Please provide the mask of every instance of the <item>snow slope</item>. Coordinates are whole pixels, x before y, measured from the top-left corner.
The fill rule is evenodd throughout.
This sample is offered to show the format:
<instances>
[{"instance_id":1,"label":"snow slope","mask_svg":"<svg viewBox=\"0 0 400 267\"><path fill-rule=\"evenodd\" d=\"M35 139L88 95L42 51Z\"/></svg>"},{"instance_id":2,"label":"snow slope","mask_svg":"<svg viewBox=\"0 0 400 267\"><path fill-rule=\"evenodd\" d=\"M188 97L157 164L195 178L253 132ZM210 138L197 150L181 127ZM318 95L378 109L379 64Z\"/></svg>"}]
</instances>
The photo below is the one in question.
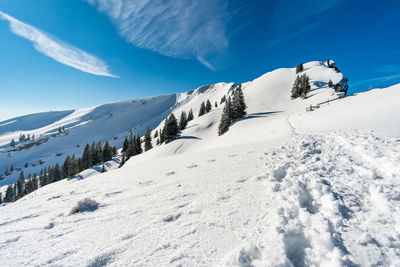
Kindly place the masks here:
<instances>
[{"instance_id":1,"label":"snow slope","mask_svg":"<svg viewBox=\"0 0 400 267\"><path fill-rule=\"evenodd\" d=\"M8 120L0 123L0 173L4 173L5 168L12 165L16 168L21 168L27 174L39 173L42 168L49 166L53 166L57 163L62 164L67 156L75 153L78 157L82 154L84 147L87 143L108 141L113 146L121 147L123 140L128 134L130 128L136 134L144 134L147 126L155 127L169 114L176 103L176 94L163 96L135 99L102 105L95 107L62 112L50 112L28 115ZM67 135L62 134L51 138L43 144L35 145L30 148L15 152L9 152L11 139L17 140L20 134L34 134L37 140L57 133L59 127L64 127L68 131ZM15 182L18 177L19 172L14 172L13 174L0 181L0 186ZM26 162L30 165L27 169L23 167ZM37 164L41 159L45 164Z\"/></svg>"},{"instance_id":2,"label":"snow slope","mask_svg":"<svg viewBox=\"0 0 400 267\"><path fill-rule=\"evenodd\" d=\"M231 126L230 131L218 138L216 131L222 110L221 106L201 117L196 116L201 102L210 98L212 103L231 90L233 84L223 83L178 95L172 111L179 115L181 110L194 109L195 119L191 121L179 140L155 148L131 159L121 168L101 174L91 173L84 179L64 180L44 187L16 202L0 206L0 262L6 266L30 265L73 266L349 266L400 266L400 260L400 123L400 85L382 90L376 90L332 102L313 112L306 112L305 107L338 97L325 85L329 80L338 81L342 76L318 62L305 63L305 70L313 83L311 97L305 100L290 100L290 90L296 76L294 69L279 69L243 85L249 116ZM82 207L83 203L93 203L82 212L70 213Z\"/></svg>"}]
</instances>

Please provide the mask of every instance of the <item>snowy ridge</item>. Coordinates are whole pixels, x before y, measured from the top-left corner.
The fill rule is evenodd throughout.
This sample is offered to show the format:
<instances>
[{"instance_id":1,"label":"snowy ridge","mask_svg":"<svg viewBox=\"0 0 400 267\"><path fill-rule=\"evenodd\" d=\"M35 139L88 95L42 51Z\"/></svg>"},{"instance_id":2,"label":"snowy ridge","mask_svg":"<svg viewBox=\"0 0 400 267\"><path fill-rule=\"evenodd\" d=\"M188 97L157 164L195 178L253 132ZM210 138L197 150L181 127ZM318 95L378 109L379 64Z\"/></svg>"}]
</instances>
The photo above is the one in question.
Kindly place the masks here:
<instances>
[{"instance_id":1,"label":"snowy ridge","mask_svg":"<svg viewBox=\"0 0 400 267\"><path fill-rule=\"evenodd\" d=\"M195 118L182 133L181 138L166 145L159 146L132 158L121 168L98 174L99 170L93 169L81 173L81 179L63 180L46 186L13 203L0 205L0 261L7 266L25 265L156 266L400 266L400 193L400 116L400 85L338 100L311 112L306 112L305 107L338 97L327 85L328 81L338 82L343 76L319 62L309 62L304 68L312 84L309 98L290 100L290 89L296 77L295 69L278 69L242 86L248 108L248 116L232 125L226 134L218 137L217 130L223 106L219 106L220 98L231 90L233 83L220 83L173 96L164 107L178 117L181 111L193 110ZM201 117L197 117L200 103L209 99L213 105L218 100L218 107ZM161 120L152 126L159 130L163 124Z\"/></svg>"}]
</instances>

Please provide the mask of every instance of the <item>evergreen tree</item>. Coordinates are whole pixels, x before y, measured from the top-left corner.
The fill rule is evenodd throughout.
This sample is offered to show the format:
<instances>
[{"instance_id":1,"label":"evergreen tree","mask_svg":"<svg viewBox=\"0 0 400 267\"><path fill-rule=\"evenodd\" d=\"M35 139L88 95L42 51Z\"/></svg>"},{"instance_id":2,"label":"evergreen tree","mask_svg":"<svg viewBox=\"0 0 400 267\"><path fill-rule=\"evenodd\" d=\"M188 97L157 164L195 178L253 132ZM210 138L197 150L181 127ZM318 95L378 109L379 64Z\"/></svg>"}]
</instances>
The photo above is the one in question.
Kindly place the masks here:
<instances>
[{"instance_id":1,"label":"evergreen tree","mask_svg":"<svg viewBox=\"0 0 400 267\"><path fill-rule=\"evenodd\" d=\"M166 121L164 125L163 133L164 137L165 143L168 143L178 138L180 134L180 132L177 120L173 113L172 113Z\"/></svg>"},{"instance_id":2,"label":"evergreen tree","mask_svg":"<svg viewBox=\"0 0 400 267\"><path fill-rule=\"evenodd\" d=\"M303 65L304 64L300 63L296 66L296 74L303 71L304 69Z\"/></svg>"},{"instance_id":3,"label":"evergreen tree","mask_svg":"<svg viewBox=\"0 0 400 267\"><path fill-rule=\"evenodd\" d=\"M89 152L89 157L91 161L90 164L90 166L93 166L99 162L96 161L97 157L97 154L96 145L94 141L93 141L90 147Z\"/></svg>"},{"instance_id":4,"label":"evergreen tree","mask_svg":"<svg viewBox=\"0 0 400 267\"><path fill-rule=\"evenodd\" d=\"M187 119L188 122L194 119L193 111L191 108L188 114Z\"/></svg>"},{"instance_id":5,"label":"evergreen tree","mask_svg":"<svg viewBox=\"0 0 400 267\"><path fill-rule=\"evenodd\" d=\"M104 147L102 152L103 154L102 153L102 158L104 162L107 161L111 160L112 158L112 149L107 140L104 145Z\"/></svg>"},{"instance_id":6,"label":"evergreen tree","mask_svg":"<svg viewBox=\"0 0 400 267\"><path fill-rule=\"evenodd\" d=\"M126 158L125 160L125 155L123 152L122 157L120 164L118 168L120 168L125 164Z\"/></svg>"},{"instance_id":7,"label":"evergreen tree","mask_svg":"<svg viewBox=\"0 0 400 267\"><path fill-rule=\"evenodd\" d=\"M96 154L95 161L96 163L94 164L98 164L102 162L103 162L103 152L102 143L100 142L99 141L96 145Z\"/></svg>"},{"instance_id":8,"label":"evergreen tree","mask_svg":"<svg viewBox=\"0 0 400 267\"><path fill-rule=\"evenodd\" d=\"M206 113L210 112L212 108L211 102L208 100L207 99L206 106Z\"/></svg>"},{"instance_id":9,"label":"evergreen tree","mask_svg":"<svg viewBox=\"0 0 400 267\"><path fill-rule=\"evenodd\" d=\"M332 88L333 84L332 80L329 80L328 85L329 88Z\"/></svg>"},{"instance_id":10,"label":"evergreen tree","mask_svg":"<svg viewBox=\"0 0 400 267\"><path fill-rule=\"evenodd\" d=\"M217 109L218 106L217 101L215 101L215 106Z\"/></svg>"},{"instance_id":11,"label":"evergreen tree","mask_svg":"<svg viewBox=\"0 0 400 267\"><path fill-rule=\"evenodd\" d=\"M183 130L186 128L188 122L186 114L186 112L182 111L180 118L179 125L180 129Z\"/></svg>"},{"instance_id":12,"label":"evergreen tree","mask_svg":"<svg viewBox=\"0 0 400 267\"><path fill-rule=\"evenodd\" d=\"M222 135L223 134L229 130L229 127L232 122L232 105L230 97L229 97L225 104L218 129L218 135Z\"/></svg>"},{"instance_id":13,"label":"evergreen tree","mask_svg":"<svg viewBox=\"0 0 400 267\"><path fill-rule=\"evenodd\" d=\"M198 116L200 117L201 116L205 114L206 112L206 107L204 102L204 100L201 104Z\"/></svg>"},{"instance_id":14,"label":"evergreen tree","mask_svg":"<svg viewBox=\"0 0 400 267\"><path fill-rule=\"evenodd\" d=\"M154 138L157 138L159 135L158 130L156 130L154 136Z\"/></svg>"},{"instance_id":15,"label":"evergreen tree","mask_svg":"<svg viewBox=\"0 0 400 267\"><path fill-rule=\"evenodd\" d=\"M105 173L106 171L104 164L102 166L101 173Z\"/></svg>"},{"instance_id":16,"label":"evergreen tree","mask_svg":"<svg viewBox=\"0 0 400 267\"><path fill-rule=\"evenodd\" d=\"M16 143L15 145L15 141L13 138L10 143L11 148L12 147L15 147Z\"/></svg>"},{"instance_id":17,"label":"evergreen tree","mask_svg":"<svg viewBox=\"0 0 400 267\"><path fill-rule=\"evenodd\" d=\"M151 130L149 127L147 127L147 131L144 138L144 143L145 151L149 151L148 150L152 149L152 145Z\"/></svg>"},{"instance_id":18,"label":"evergreen tree","mask_svg":"<svg viewBox=\"0 0 400 267\"><path fill-rule=\"evenodd\" d=\"M232 102L232 122L245 117L246 113L246 106L244 98L244 95L241 88L241 83L238 88L234 91Z\"/></svg>"},{"instance_id":19,"label":"evergreen tree","mask_svg":"<svg viewBox=\"0 0 400 267\"><path fill-rule=\"evenodd\" d=\"M220 104L221 104L225 102L226 102L226 96L224 95L221 99Z\"/></svg>"},{"instance_id":20,"label":"evergreen tree","mask_svg":"<svg viewBox=\"0 0 400 267\"><path fill-rule=\"evenodd\" d=\"M60 167L58 163L57 162L53 169L53 175L54 181L58 181L61 180L61 172Z\"/></svg>"},{"instance_id":21,"label":"evergreen tree","mask_svg":"<svg viewBox=\"0 0 400 267\"><path fill-rule=\"evenodd\" d=\"M293 85L291 96L292 100L293 99L300 97L305 98L307 97L307 93L309 92L311 87L309 81L309 77L305 74L302 75L297 77Z\"/></svg>"},{"instance_id":22,"label":"evergreen tree","mask_svg":"<svg viewBox=\"0 0 400 267\"><path fill-rule=\"evenodd\" d=\"M68 155L65 160L61 168L61 176L63 179L69 177L68 174L69 176L70 165L71 159L69 155ZM41 186L43 186L44 185L41 180ZM45 174L45 170L43 174L44 176Z\"/></svg>"},{"instance_id":23,"label":"evergreen tree","mask_svg":"<svg viewBox=\"0 0 400 267\"><path fill-rule=\"evenodd\" d=\"M156 145L160 145L160 138L158 138L156 142Z\"/></svg>"},{"instance_id":24,"label":"evergreen tree","mask_svg":"<svg viewBox=\"0 0 400 267\"><path fill-rule=\"evenodd\" d=\"M84 170L90 168L92 163L92 159L90 158L91 156L90 152L90 148L89 144L86 144L86 145L83 152L82 157L82 167Z\"/></svg>"},{"instance_id":25,"label":"evergreen tree","mask_svg":"<svg viewBox=\"0 0 400 267\"><path fill-rule=\"evenodd\" d=\"M123 143L122 152L125 153L127 152L129 146L129 142L127 138L126 137Z\"/></svg>"},{"instance_id":26,"label":"evergreen tree","mask_svg":"<svg viewBox=\"0 0 400 267\"><path fill-rule=\"evenodd\" d=\"M136 140L136 152L137 154L141 154L143 151L141 144L141 139L139 134L138 133Z\"/></svg>"},{"instance_id":27,"label":"evergreen tree","mask_svg":"<svg viewBox=\"0 0 400 267\"><path fill-rule=\"evenodd\" d=\"M8 185L5 196L4 201L7 202L11 202L15 201L16 198L15 193L13 188L13 184L9 184L11 185Z\"/></svg>"},{"instance_id":28,"label":"evergreen tree","mask_svg":"<svg viewBox=\"0 0 400 267\"><path fill-rule=\"evenodd\" d=\"M13 172L14 170L14 166L12 164L10 167L10 171Z\"/></svg>"},{"instance_id":29,"label":"evergreen tree","mask_svg":"<svg viewBox=\"0 0 400 267\"><path fill-rule=\"evenodd\" d=\"M17 181L17 197L19 198L23 197L24 193L25 185L24 173L25 172L21 171L19 177Z\"/></svg>"},{"instance_id":30,"label":"evergreen tree","mask_svg":"<svg viewBox=\"0 0 400 267\"><path fill-rule=\"evenodd\" d=\"M8 167L7 165L4 173L5 175L6 176L10 175L8 168Z\"/></svg>"}]
</instances>

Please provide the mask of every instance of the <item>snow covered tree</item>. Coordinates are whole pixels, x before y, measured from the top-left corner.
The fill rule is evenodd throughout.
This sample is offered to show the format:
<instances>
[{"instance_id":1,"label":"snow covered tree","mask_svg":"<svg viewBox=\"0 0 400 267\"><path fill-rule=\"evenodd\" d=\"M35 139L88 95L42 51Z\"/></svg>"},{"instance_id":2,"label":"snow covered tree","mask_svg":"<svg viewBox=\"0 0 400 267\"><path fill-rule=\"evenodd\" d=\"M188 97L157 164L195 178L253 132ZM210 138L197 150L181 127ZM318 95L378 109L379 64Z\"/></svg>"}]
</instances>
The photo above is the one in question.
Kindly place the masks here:
<instances>
[{"instance_id":1,"label":"snow covered tree","mask_svg":"<svg viewBox=\"0 0 400 267\"><path fill-rule=\"evenodd\" d=\"M10 145L11 147L15 147L16 144L14 139L12 139L10 143Z\"/></svg>"},{"instance_id":2,"label":"snow covered tree","mask_svg":"<svg viewBox=\"0 0 400 267\"><path fill-rule=\"evenodd\" d=\"M168 143L172 141L177 139L180 135L180 132L177 120L173 113L167 118L167 119L164 125L163 134L165 143Z\"/></svg>"},{"instance_id":3,"label":"snow covered tree","mask_svg":"<svg viewBox=\"0 0 400 267\"><path fill-rule=\"evenodd\" d=\"M232 107L231 98L229 97L225 104L223 111L218 129L218 135L221 135L225 133L229 130L229 127L232 122Z\"/></svg>"},{"instance_id":4,"label":"snow covered tree","mask_svg":"<svg viewBox=\"0 0 400 267\"><path fill-rule=\"evenodd\" d=\"M147 128L147 131L144 137L144 144L145 142L144 146L146 152L147 151L153 148L152 145L151 130L148 126Z\"/></svg>"},{"instance_id":5,"label":"snow covered tree","mask_svg":"<svg viewBox=\"0 0 400 267\"><path fill-rule=\"evenodd\" d=\"M181 130L184 130L186 127L188 122L186 114L186 112L182 111L179 122L179 126Z\"/></svg>"},{"instance_id":6,"label":"snow covered tree","mask_svg":"<svg viewBox=\"0 0 400 267\"><path fill-rule=\"evenodd\" d=\"M232 122L245 117L247 113L246 114L246 109L247 107L245 103L244 95L241 88L241 83L236 90L235 88L235 90L233 95L232 104Z\"/></svg>"},{"instance_id":7,"label":"snow covered tree","mask_svg":"<svg viewBox=\"0 0 400 267\"><path fill-rule=\"evenodd\" d=\"M187 119L188 122L194 119L193 111L191 108L188 114Z\"/></svg>"},{"instance_id":8,"label":"snow covered tree","mask_svg":"<svg viewBox=\"0 0 400 267\"><path fill-rule=\"evenodd\" d=\"M208 100L207 99L206 106L206 110L205 108L206 113L209 113L211 111L212 107L211 102Z\"/></svg>"},{"instance_id":9,"label":"snow covered tree","mask_svg":"<svg viewBox=\"0 0 400 267\"><path fill-rule=\"evenodd\" d=\"M303 65L304 64L300 63L296 66L296 74L303 71L304 69Z\"/></svg>"},{"instance_id":10,"label":"snow covered tree","mask_svg":"<svg viewBox=\"0 0 400 267\"><path fill-rule=\"evenodd\" d=\"M204 100L201 104L198 116L200 117L201 116L205 114L206 112L206 107L204 102Z\"/></svg>"}]
</instances>

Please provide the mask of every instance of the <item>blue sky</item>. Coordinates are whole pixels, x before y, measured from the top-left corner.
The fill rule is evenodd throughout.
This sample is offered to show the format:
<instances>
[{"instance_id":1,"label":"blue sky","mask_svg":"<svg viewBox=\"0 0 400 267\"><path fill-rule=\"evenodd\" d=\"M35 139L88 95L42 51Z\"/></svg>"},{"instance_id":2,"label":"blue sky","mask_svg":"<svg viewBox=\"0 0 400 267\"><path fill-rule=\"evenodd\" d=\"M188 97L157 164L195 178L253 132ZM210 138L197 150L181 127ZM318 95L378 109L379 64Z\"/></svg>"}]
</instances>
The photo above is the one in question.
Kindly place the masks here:
<instances>
[{"instance_id":1,"label":"blue sky","mask_svg":"<svg viewBox=\"0 0 400 267\"><path fill-rule=\"evenodd\" d=\"M398 26L400 19L400 5L395 1L293 0L258 1L232 0L205 0L199 1L169 0L0 0L0 120L26 113L84 107L130 98L187 91L201 85L223 81L245 82L280 67L294 67L297 63L318 60L334 59L341 70L349 79L352 91L367 89L371 83L373 87L388 86L400 82L400 38Z\"/></svg>"}]
</instances>

